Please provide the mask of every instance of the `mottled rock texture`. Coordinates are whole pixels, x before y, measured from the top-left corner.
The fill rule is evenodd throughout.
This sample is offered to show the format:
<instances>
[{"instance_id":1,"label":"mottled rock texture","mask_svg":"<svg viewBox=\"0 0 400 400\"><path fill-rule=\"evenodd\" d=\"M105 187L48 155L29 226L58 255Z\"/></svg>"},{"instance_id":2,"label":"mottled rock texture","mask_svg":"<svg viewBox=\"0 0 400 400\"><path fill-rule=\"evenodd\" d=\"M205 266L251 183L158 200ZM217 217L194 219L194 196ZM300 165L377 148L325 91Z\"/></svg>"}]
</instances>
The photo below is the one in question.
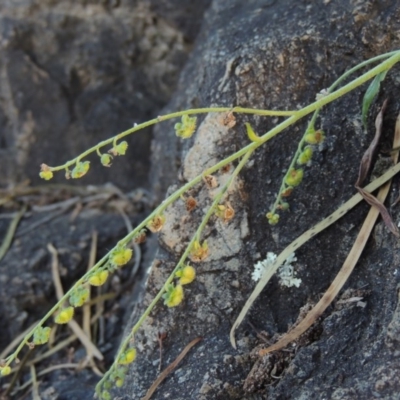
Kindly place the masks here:
<instances>
[{"instance_id":1,"label":"mottled rock texture","mask_svg":"<svg viewBox=\"0 0 400 400\"><path fill-rule=\"evenodd\" d=\"M228 224L212 222L203 235L213 247L210 259L198 265L198 279L187 289L185 304L171 311L160 305L136 338L139 356L121 393L123 399L140 399L158 374L158 332L165 331L163 365L170 363L191 340L200 335L204 338L159 389L153 398L196 399L317 399L398 398L399 384L394 376L400 372L394 349L398 349L397 286L400 278L398 242L379 224L374 237L370 240L363 257L345 288L358 291L364 288L365 309L349 302L345 308L330 308L306 340L309 344L288 357L282 352L262 362L249 359L249 351L257 344L256 331L266 331L270 337L276 333L284 333L296 320L301 308L309 302L316 302L335 276L351 247L368 207L363 203L341 221L303 247L298 253L298 276L303 280L300 288L281 288L275 279L266 288L237 334L239 341L238 351L231 349L228 337L230 327L254 286L251 276L254 263L271 251L278 252L308 228L325 217L353 194L360 158L372 138L377 108L386 97L390 99L384 122L383 147L390 146L398 108L399 68L395 67L390 73L380 95L370 113L368 133L363 132L360 115L363 87L323 110L317 125L326 131L327 139L322 151L316 154L311 167L306 168L304 181L290 201L292 209L282 215L278 226L271 228L264 217L280 185L283 171L287 166L306 125L305 120L260 148L228 197L236 212L235 219ZM215 105L286 109L295 109L313 101L317 93L328 86L347 69L365 59L398 48L400 44L400 8L396 1L274 1L227 2L215 0L206 13L201 32L168 110ZM232 153L247 143L243 122L249 121L258 133L265 132L281 120L237 115L237 124L225 134L210 125L211 115L200 118L199 134L185 143L174 139L171 125L157 127L153 148L152 182L161 199L169 184L182 184L201 168ZM199 199L199 210L187 216L182 202L168 211L172 228L161 235L162 248L158 254L151 273L144 303L148 304L177 261L184 244L197 225L212 195L204 185L190 193ZM243 389L244 381L255 363L253 369ZM391 200L398 194L395 184ZM223 179L223 174L217 173L217 179Z\"/></svg>"},{"instance_id":2,"label":"mottled rock texture","mask_svg":"<svg viewBox=\"0 0 400 400\"><path fill-rule=\"evenodd\" d=\"M59 165L102 140L155 116L170 97L181 68L185 61L200 22L202 13L209 1L198 1L191 11L185 5L177 4L175 9L169 1L82 1L50 0L22 1L4 0L0 5L0 186L28 178L34 183L38 183L39 165L43 162L49 165ZM103 183L110 180L125 189L146 185L148 173L151 131L137 137L126 162L116 162L112 171L98 166L90 181L85 179L85 183ZM93 169L99 164L94 156L91 160ZM193 22L189 26L188 17ZM65 179L60 175L57 180Z\"/></svg>"}]
</instances>

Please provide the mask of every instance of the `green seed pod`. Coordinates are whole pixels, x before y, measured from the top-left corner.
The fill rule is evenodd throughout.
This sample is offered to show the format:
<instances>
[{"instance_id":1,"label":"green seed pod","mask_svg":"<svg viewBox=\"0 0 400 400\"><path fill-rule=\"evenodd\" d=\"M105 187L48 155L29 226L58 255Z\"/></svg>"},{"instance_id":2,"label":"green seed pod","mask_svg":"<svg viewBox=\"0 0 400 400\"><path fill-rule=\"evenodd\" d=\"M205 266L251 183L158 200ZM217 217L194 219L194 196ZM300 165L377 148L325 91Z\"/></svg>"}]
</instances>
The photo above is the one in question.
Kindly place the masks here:
<instances>
[{"instance_id":1,"label":"green seed pod","mask_svg":"<svg viewBox=\"0 0 400 400\"><path fill-rule=\"evenodd\" d=\"M112 156L108 154L102 154L100 160L102 165L108 167L110 167L111 166Z\"/></svg>"},{"instance_id":2,"label":"green seed pod","mask_svg":"<svg viewBox=\"0 0 400 400\"><path fill-rule=\"evenodd\" d=\"M285 183L290 186L294 186L292 187L298 186L301 182L303 178L304 173L302 169L297 169L299 170L293 169L291 169L287 175L285 179Z\"/></svg>"},{"instance_id":3,"label":"green seed pod","mask_svg":"<svg viewBox=\"0 0 400 400\"><path fill-rule=\"evenodd\" d=\"M106 390L104 390L101 394L101 399L104 400L111 400L112 398L110 393Z\"/></svg>"},{"instance_id":4,"label":"green seed pod","mask_svg":"<svg viewBox=\"0 0 400 400\"><path fill-rule=\"evenodd\" d=\"M313 150L311 146L306 146L302 152L299 156L297 160L297 164L302 165L307 164L311 159L313 154Z\"/></svg>"},{"instance_id":5,"label":"green seed pod","mask_svg":"<svg viewBox=\"0 0 400 400\"><path fill-rule=\"evenodd\" d=\"M69 298L69 303L74 307L79 307L83 305L87 300L89 297L90 292L88 288L84 286L78 286L80 287L76 288Z\"/></svg>"},{"instance_id":6,"label":"green seed pod","mask_svg":"<svg viewBox=\"0 0 400 400\"><path fill-rule=\"evenodd\" d=\"M0 367L0 376L6 376L10 374L11 372L11 367L9 366L3 366L5 367Z\"/></svg>"},{"instance_id":7,"label":"green seed pod","mask_svg":"<svg viewBox=\"0 0 400 400\"><path fill-rule=\"evenodd\" d=\"M325 139L325 135L323 131L322 130L318 130L316 131L312 131L306 134L305 139L306 142L310 144L317 144L322 143Z\"/></svg>"},{"instance_id":8,"label":"green seed pod","mask_svg":"<svg viewBox=\"0 0 400 400\"><path fill-rule=\"evenodd\" d=\"M288 210L290 207L289 203L285 202L282 202L280 205L280 209L284 211Z\"/></svg>"},{"instance_id":9,"label":"green seed pod","mask_svg":"<svg viewBox=\"0 0 400 400\"><path fill-rule=\"evenodd\" d=\"M35 330L33 338L33 343L36 345L40 345L44 344L48 342L51 330L51 328L47 327L39 327Z\"/></svg>"},{"instance_id":10,"label":"green seed pod","mask_svg":"<svg viewBox=\"0 0 400 400\"><path fill-rule=\"evenodd\" d=\"M88 171L90 166L90 162L88 161L84 161L86 162L78 162L71 172L71 178L75 179L83 177Z\"/></svg>"}]
</instances>

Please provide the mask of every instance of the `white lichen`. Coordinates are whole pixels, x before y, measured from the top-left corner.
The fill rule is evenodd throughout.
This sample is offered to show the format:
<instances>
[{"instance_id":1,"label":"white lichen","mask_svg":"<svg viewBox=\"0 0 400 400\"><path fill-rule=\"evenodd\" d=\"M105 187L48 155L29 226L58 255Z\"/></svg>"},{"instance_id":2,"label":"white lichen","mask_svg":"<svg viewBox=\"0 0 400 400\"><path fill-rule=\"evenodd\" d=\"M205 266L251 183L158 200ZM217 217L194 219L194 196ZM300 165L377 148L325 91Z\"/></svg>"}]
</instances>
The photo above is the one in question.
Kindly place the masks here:
<instances>
[{"instance_id":1,"label":"white lichen","mask_svg":"<svg viewBox=\"0 0 400 400\"><path fill-rule=\"evenodd\" d=\"M268 252L267 255L266 259L257 262L254 266L254 270L252 274L252 279L257 282L268 268L273 264L277 257L277 255L276 254L272 252Z\"/></svg>"},{"instance_id":2,"label":"white lichen","mask_svg":"<svg viewBox=\"0 0 400 400\"><path fill-rule=\"evenodd\" d=\"M278 275L280 279L279 282L281 286L292 287L292 286L299 287L301 283L301 279L297 278L296 277L296 272L294 269L293 265L291 265L291 263L297 261L297 258L296 258L294 253L292 253L285 262L279 269L278 271Z\"/></svg>"},{"instance_id":3,"label":"white lichen","mask_svg":"<svg viewBox=\"0 0 400 400\"><path fill-rule=\"evenodd\" d=\"M296 278L296 273L292 264L293 262L298 261L293 252L286 260L284 264L279 268L278 272L279 282L281 286L290 287L299 287L301 283L301 279ZM265 271L276 261L277 255L272 252L268 252L266 259L259 261L255 264L253 273L252 274L252 280L256 281L260 280Z\"/></svg>"}]
</instances>

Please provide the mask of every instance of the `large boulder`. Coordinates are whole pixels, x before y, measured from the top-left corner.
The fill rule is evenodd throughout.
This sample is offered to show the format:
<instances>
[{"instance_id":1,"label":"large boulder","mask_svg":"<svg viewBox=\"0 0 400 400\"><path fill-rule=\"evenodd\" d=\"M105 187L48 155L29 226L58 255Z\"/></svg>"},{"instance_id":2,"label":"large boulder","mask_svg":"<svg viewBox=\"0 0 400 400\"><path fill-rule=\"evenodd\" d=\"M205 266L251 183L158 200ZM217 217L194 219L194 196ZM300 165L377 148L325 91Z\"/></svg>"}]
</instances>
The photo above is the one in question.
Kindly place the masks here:
<instances>
[{"instance_id":1,"label":"large boulder","mask_svg":"<svg viewBox=\"0 0 400 400\"><path fill-rule=\"evenodd\" d=\"M212 218L202 236L210 244L210 258L197 265L197 279L185 292L184 304L171 310L160 303L135 337L135 345L139 349L137 360L131 368L125 386L117 393L124 399L141 399L159 373L160 352L159 333L167 334L162 346L162 368L170 364L190 341L198 337L204 338L155 392L153 399L256 399L261 398L322 399L397 398L399 363L394 356L398 350L398 306L397 287L399 280L397 241L380 223L362 259L345 287L347 297L363 296L362 308L350 302L330 308L300 346L260 360L250 357L251 350L260 342L258 334L264 331L267 337L286 332L297 319L302 307L316 302L334 278L350 249L368 209L363 203L339 222L308 243L296 253L300 288L282 288L274 278L256 302L238 332L238 351L229 344L229 329L255 285L251 278L255 263L271 251L277 253L303 232L328 215L354 194L360 159L374 133L374 119L383 99L389 98L389 105L385 115L383 147L388 148L391 144L398 107L399 71L398 66L389 73L368 120L368 133L362 129L361 104L366 85L323 109L317 123L327 134L325 145L305 170L304 181L290 199L291 210L282 214L278 226L271 227L265 217L306 126L305 119L257 150L229 194L228 199L236 212L235 219L225 224ZM349 68L366 59L399 48L400 8L396 1L279 1L231 1L215 0L205 15L201 32L189 61L181 76L177 93L165 111L214 105L287 110L296 109L314 101L316 95ZM218 114L200 115L198 132L192 139L182 142L174 137L173 122L163 124L155 129L152 172L155 192L161 199L168 187L170 193L206 168L247 144L244 122L249 121L258 133L266 132L283 119L237 115L236 127L227 130ZM165 281L204 214L213 194L204 184L196 186L191 193L199 202L198 210L188 215L183 202L178 202L166 211L167 227L160 237L161 247L154 261L142 307L134 312L128 331ZM220 171L215 177L221 182L226 178ZM390 201L394 201L398 193L392 192Z\"/></svg>"}]
</instances>

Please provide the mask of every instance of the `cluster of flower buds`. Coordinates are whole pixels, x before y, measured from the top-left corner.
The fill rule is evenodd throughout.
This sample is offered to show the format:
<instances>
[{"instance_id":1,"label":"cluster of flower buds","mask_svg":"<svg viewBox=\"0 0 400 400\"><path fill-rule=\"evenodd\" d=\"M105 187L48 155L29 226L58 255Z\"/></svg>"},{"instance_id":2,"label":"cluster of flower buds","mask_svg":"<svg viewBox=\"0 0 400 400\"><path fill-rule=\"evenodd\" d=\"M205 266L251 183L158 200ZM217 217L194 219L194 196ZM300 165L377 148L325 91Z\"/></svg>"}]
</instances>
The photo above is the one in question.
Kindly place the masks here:
<instances>
[{"instance_id":1,"label":"cluster of flower buds","mask_svg":"<svg viewBox=\"0 0 400 400\"><path fill-rule=\"evenodd\" d=\"M190 116L186 114L182 116L181 120L182 121L175 124L174 127L176 135L177 136L183 139L187 139L191 137L194 133L196 129L196 127L197 117L190 117Z\"/></svg>"},{"instance_id":2,"label":"cluster of flower buds","mask_svg":"<svg viewBox=\"0 0 400 400\"><path fill-rule=\"evenodd\" d=\"M304 176L304 172L303 168L290 168L290 169L285 176L283 186L278 196L278 200L276 206L265 215L270 225L276 225L279 221L279 214L276 213L277 210L288 210L290 207L288 202L283 200L292 194L293 189L301 184ZM316 130L312 127L309 127L305 133L302 141L306 144L298 154L296 161L296 164L301 166L310 164L314 151L315 146L321 144L325 139L325 133L321 130Z\"/></svg>"},{"instance_id":3,"label":"cluster of flower buds","mask_svg":"<svg viewBox=\"0 0 400 400\"><path fill-rule=\"evenodd\" d=\"M129 347L119 356L116 367L114 367L109 377L109 379L104 382L103 387L104 389L101 393L101 400L111 400L112 398L111 394L109 391L114 385L117 387L122 387L125 381L126 375L128 371L128 365L135 361L137 354L137 350L133 347Z\"/></svg>"},{"instance_id":4,"label":"cluster of flower buds","mask_svg":"<svg viewBox=\"0 0 400 400\"><path fill-rule=\"evenodd\" d=\"M192 283L196 277L196 272L195 268L190 265L186 265L181 268L175 273L175 278L178 278L178 282L175 284L170 284L167 289L165 294L163 296L164 300L164 304L168 307L174 307L178 305L183 301L184 295L183 286Z\"/></svg>"}]
</instances>

